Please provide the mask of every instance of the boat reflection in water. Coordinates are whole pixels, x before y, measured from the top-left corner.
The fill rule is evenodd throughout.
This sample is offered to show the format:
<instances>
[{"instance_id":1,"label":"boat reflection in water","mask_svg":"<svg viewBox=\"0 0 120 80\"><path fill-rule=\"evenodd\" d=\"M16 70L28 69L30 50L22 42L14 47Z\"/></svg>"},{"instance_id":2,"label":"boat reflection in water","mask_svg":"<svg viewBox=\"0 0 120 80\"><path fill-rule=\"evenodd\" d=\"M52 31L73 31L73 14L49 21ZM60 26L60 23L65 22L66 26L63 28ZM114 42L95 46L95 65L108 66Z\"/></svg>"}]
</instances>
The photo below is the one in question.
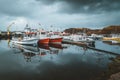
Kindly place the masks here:
<instances>
[{"instance_id":1,"label":"boat reflection in water","mask_svg":"<svg viewBox=\"0 0 120 80\"><path fill-rule=\"evenodd\" d=\"M119 45L120 47L120 43L114 43L111 41L103 41L103 43L111 45Z\"/></svg>"},{"instance_id":2,"label":"boat reflection in water","mask_svg":"<svg viewBox=\"0 0 120 80\"><path fill-rule=\"evenodd\" d=\"M22 53L24 57L24 58L26 61L27 62L31 62L32 57L38 56L37 57L39 56L40 57L51 54L59 54L60 52L64 47L63 48L62 44L53 44L45 45L41 44L40 46L40 43L37 47L37 45L35 46L31 45L27 45L13 44L13 47L11 48L13 48L15 53ZM39 61L42 59L40 58L39 57L40 60Z\"/></svg>"},{"instance_id":3,"label":"boat reflection in water","mask_svg":"<svg viewBox=\"0 0 120 80\"><path fill-rule=\"evenodd\" d=\"M51 54L59 54L60 52L64 47L63 48L62 44L52 44L52 43L48 45L39 45L37 46L41 49L39 50L42 51L42 49L46 50Z\"/></svg>"},{"instance_id":4,"label":"boat reflection in water","mask_svg":"<svg viewBox=\"0 0 120 80\"><path fill-rule=\"evenodd\" d=\"M39 49L37 47L30 45L23 45L17 44L13 44L12 47L14 52L17 53L22 53L22 55L23 55L25 60L27 61L25 62L30 62L32 57L37 56L35 55L39 54Z\"/></svg>"},{"instance_id":5,"label":"boat reflection in water","mask_svg":"<svg viewBox=\"0 0 120 80\"><path fill-rule=\"evenodd\" d=\"M58 76L59 78L59 80L68 80L66 79L73 80L94 80L99 79L96 77L105 73L101 73L104 72L109 68L108 66L111 61L116 55L110 54L108 54L90 49L85 47L81 47L76 45L64 44L59 45L51 44L47 45L49 46L43 45L38 45L40 46L34 45L36 46L30 45L26 45L14 44L10 43L10 47L9 48L6 40L1 40L0 45L1 45L0 48L1 53L0 54L1 56L0 60L2 64L0 67L0 80L9 80L7 79L14 80L19 80L17 79L26 80L58 80ZM104 47L102 48L107 48L105 44L103 46L102 42L97 41L98 45ZM67 48L64 48L64 46L67 46ZM108 48L110 48L109 45ZM118 49L113 49L116 50ZM98 47L97 45L96 47ZM95 78L97 79L94 79Z\"/></svg>"},{"instance_id":6,"label":"boat reflection in water","mask_svg":"<svg viewBox=\"0 0 120 80\"><path fill-rule=\"evenodd\" d=\"M60 50L64 49L63 48L62 44L51 44L53 43L49 44L50 48L50 54L58 54Z\"/></svg>"},{"instance_id":7,"label":"boat reflection in water","mask_svg":"<svg viewBox=\"0 0 120 80\"><path fill-rule=\"evenodd\" d=\"M29 52L23 52L24 58L26 61L26 62L30 62L32 57L36 55L35 53Z\"/></svg>"}]
</instances>

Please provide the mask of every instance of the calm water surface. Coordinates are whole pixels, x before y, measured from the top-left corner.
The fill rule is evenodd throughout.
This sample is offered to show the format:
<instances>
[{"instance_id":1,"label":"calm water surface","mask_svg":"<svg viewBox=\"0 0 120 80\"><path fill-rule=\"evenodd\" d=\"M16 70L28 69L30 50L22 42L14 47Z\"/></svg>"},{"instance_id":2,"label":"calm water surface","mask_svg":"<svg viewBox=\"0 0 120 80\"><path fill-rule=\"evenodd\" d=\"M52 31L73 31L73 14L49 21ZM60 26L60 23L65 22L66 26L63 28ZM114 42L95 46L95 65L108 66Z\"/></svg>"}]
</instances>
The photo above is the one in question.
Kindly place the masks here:
<instances>
[{"instance_id":1,"label":"calm water surface","mask_svg":"<svg viewBox=\"0 0 120 80\"><path fill-rule=\"evenodd\" d=\"M100 75L100 74L108 69L108 64L111 62L109 58L114 57L116 56L112 55L95 51L83 48L78 46L72 45L68 45L66 44L62 45L63 50L62 48L61 50L61 45L57 45L57 48L55 48L55 45L45 46L46 47L41 46L37 47L28 46L24 45L25 46L19 45L12 45L12 43L8 44L8 41L6 40L1 40L0 43L0 80L40 80L92 80L92 78L94 78ZM47 49L42 49L45 48Z\"/></svg>"}]
</instances>

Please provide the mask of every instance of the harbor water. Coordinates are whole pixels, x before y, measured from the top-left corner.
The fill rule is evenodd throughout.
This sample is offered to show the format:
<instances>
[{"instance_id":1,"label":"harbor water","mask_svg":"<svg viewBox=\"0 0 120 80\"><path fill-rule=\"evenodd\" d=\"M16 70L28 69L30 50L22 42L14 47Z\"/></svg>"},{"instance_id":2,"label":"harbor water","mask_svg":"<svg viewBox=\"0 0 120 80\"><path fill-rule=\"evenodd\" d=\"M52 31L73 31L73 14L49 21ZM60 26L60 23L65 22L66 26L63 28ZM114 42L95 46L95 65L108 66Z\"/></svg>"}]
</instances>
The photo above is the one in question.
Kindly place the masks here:
<instances>
[{"instance_id":1,"label":"harbor water","mask_svg":"<svg viewBox=\"0 0 120 80\"><path fill-rule=\"evenodd\" d=\"M94 80L107 70L109 66L108 65L112 62L110 58L115 58L116 56L111 54L95 51L91 49L84 48L79 46L67 44L64 44L60 45L60 48L58 47L51 46L51 45L43 47L44 46L33 46L19 45L17 44L15 45L10 42L10 40L0 40L0 80ZM120 47L115 45L114 46L103 43L101 41L97 41L96 44L96 48L104 49L118 53L120 52ZM61 47L62 45L62 49Z\"/></svg>"}]
</instances>

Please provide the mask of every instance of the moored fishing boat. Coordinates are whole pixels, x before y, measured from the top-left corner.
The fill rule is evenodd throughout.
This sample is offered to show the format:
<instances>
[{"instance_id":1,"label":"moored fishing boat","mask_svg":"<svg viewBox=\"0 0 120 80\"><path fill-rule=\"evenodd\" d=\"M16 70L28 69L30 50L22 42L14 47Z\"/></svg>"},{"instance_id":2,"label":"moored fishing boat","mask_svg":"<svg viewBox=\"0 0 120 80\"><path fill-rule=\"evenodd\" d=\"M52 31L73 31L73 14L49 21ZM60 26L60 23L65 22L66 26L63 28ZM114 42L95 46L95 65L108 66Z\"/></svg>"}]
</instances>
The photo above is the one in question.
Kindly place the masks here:
<instances>
[{"instance_id":1,"label":"moored fishing boat","mask_svg":"<svg viewBox=\"0 0 120 80\"><path fill-rule=\"evenodd\" d=\"M49 38L48 37L44 37L46 36L44 35L45 36L41 35L41 31L39 31L36 29L31 29L30 26L29 28L27 24L22 35L22 37L17 38L13 38L12 41L14 43L23 44L27 45L25 44L34 44L32 45L41 44L48 44L49 42Z\"/></svg>"},{"instance_id":2,"label":"moored fishing boat","mask_svg":"<svg viewBox=\"0 0 120 80\"><path fill-rule=\"evenodd\" d=\"M59 35L62 33L57 31L57 32L54 31L53 33L54 27L53 30L49 31L49 33L47 34L49 37L50 38L49 43L52 44L50 43L54 44L53 43L57 44L61 44L62 43L62 39L64 39ZM51 28L52 30L52 25Z\"/></svg>"},{"instance_id":3,"label":"moored fishing boat","mask_svg":"<svg viewBox=\"0 0 120 80\"><path fill-rule=\"evenodd\" d=\"M47 34L45 30L44 32L43 29L39 29L39 34L38 32L39 37L38 35L39 39L37 43L39 45L48 45L49 43L50 38L48 36L47 38ZM40 26L42 25L40 24L39 24Z\"/></svg>"},{"instance_id":4,"label":"moored fishing boat","mask_svg":"<svg viewBox=\"0 0 120 80\"><path fill-rule=\"evenodd\" d=\"M74 42L80 42L87 45L88 46L95 47L95 40L91 38L87 37L89 36L84 35L80 35L74 34L75 35L71 35L70 40Z\"/></svg>"}]
</instances>

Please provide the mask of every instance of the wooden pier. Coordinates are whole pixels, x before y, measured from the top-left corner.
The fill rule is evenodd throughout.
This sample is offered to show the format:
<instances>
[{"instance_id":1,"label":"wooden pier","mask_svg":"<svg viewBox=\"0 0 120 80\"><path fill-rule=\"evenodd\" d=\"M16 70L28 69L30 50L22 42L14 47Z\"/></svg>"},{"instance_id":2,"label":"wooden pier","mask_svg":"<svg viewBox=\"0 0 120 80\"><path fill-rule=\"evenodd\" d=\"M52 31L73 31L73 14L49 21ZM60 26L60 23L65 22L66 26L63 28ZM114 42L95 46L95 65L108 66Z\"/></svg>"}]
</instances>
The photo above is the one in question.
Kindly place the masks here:
<instances>
[{"instance_id":1,"label":"wooden pier","mask_svg":"<svg viewBox=\"0 0 120 80\"><path fill-rule=\"evenodd\" d=\"M77 42L69 40L63 40L62 43L68 44L77 45L83 47L87 47L87 45L85 43L81 42Z\"/></svg>"},{"instance_id":2,"label":"wooden pier","mask_svg":"<svg viewBox=\"0 0 120 80\"><path fill-rule=\"evenodd\" d=\"M67 44L77 45L82 47L86 47L86 48L94 50L101 52L107 53L115 55L120 55L119 53L112 52L100 49L98 49L94 47L88 46L88 44L82 42L78 42L67 40L63 40L62 43Z\"/></svg>"}]
</instances>

